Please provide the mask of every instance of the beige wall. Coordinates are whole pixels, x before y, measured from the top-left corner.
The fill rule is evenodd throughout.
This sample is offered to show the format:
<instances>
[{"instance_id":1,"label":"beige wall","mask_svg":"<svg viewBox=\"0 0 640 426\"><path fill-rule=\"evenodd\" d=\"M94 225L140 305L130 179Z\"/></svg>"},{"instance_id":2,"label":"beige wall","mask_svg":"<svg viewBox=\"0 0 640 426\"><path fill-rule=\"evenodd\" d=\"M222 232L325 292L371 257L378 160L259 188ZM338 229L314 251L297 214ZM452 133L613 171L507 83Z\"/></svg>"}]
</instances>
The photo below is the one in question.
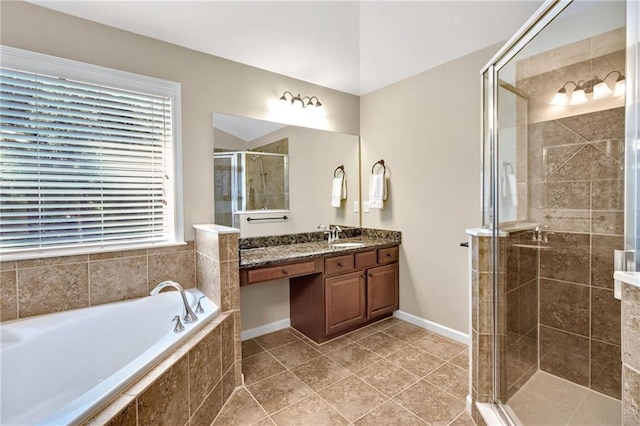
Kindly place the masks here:
<instances>
[{"instance_id":1,"label":"beige wall","mask_svg":"<svg viewBox=\"0 0 640 426\"><path fill-rule=\"evenodd\" d=\"M0 5L0 42L5 45L169 80L182 83L182 122L184 207L185 240L193 240L192 223L210 223L213 219L213 131L211 115L214 111L260 119L273 119L274 113L268 106L286 90L317 95L325 107L327 114L322 120L307 124L315 127L355 134L359 134L359 101L358 97L258 69L75 17L23 2L3 1ZM287 117L279 114L278 119L286 122ZM298 124L299 119L291 118Z\"/></svg>"},{"instance_id":2,"label":"beige wall","mask_svg":"<svg viewBox=\"0 0 640 426\"><path fill-rule=\"evenodd\" d=\"M458 244L467 240L465 229L481 224L480 188L480 135L480 69L501 46L494 45L361 97L361 130L363 201L368 200L369 178L372 164L379 159L385 159L389 176L389 193L384 209L363 213L363 226L402 231L400 270L400 310L467 334L469 325L468 303L468 252Z\"/></svg>"},{"instance_id":3,"label":"beige wall","mask_svg":"<svg viewBox=\"0 0 640 426\"><path fill-rule=\"evenodd\" d=\"M127 32L56 12L23 2L1 2L0 42L6 45L170 80L182 82L182 105L185 236L188 241L193 239L192 223L209 223L213 217L213 129L210 116L213 111L260 119L274 120L274 114L268 103L286 90L317 94L328 112L323 121L307 124L313 127L352 134L361 134L363 146L363 193L367 194L370 165L383 157L390 169L390 195L385 210L363 214L363 225L403 231L401 270L401 310L467 333L467 259L465 250L457 244L467 239L463 229L479 224L480 127L479 70L496 50L496 46L459 59L360 98ZM290 124L303 124L292 118Z\"/></svg>"}]
</instances>

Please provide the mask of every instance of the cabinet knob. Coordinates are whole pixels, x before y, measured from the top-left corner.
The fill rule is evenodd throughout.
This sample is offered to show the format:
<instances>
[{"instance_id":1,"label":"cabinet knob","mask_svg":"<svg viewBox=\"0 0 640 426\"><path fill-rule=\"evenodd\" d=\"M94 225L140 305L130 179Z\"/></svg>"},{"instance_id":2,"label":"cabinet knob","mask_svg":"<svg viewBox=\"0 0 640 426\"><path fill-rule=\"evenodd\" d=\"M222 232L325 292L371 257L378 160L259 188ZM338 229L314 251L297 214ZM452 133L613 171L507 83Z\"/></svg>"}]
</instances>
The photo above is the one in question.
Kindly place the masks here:
<instances>
[{"instance_id":1,"label":"cabinet knob","mask_svg":"<svg viewBox=\"0 0 640 426\"><path fill-rule=\"evenodd\" d=\"M387 258L388 257L392 257L391 253L386 253Z\"/></svg>"},{"instance_id":2,"label":"cabinet knob","mask_svg":"<svg viewBox=\"0 0 640 426\"><path fill-rule=\"evenodd\" d=\"M343 267L343 263L342 262L338 262L337 265L337 266L342 267Z\"/></svg>"},{"instance_id":3,"label":"cabinet knob","mask_svg":"<svg viewBox=\"0 0 640 426\"><path fill-rule=\"evenodd\" d=\"M288 270L286 269L282 269L282 273L286 275L287 273L288 275Z\"/></svg>"}]
</instances>

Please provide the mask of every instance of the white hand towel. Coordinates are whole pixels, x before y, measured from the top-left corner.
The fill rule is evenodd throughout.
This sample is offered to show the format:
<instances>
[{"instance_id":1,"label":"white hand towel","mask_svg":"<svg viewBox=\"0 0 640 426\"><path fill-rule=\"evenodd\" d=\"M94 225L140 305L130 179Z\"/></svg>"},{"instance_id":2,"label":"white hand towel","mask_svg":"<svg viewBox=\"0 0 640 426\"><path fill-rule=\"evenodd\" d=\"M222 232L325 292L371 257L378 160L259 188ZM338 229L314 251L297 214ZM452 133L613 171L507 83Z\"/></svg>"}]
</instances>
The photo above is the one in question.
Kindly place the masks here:
<instances>
[{"instance_id":1,"label":"white hand towel","mask_svg":"<svg viewBox=\"0 0 640 426\"><path fill-rule=\"evenodd\" d=\"M342 177L337 177L333 178L332 185L331 206L338 208L341 206L341 200L346 199L346 183L343 175Z\"/></svg>"},{"instance_id":2,"label":"white hand towel","mask_svg":"<svg viewBox=\"0 0 640 426\"><path fill-rule=\"evenodd\" d=\"M385 174L372 174L370 179L369 192L369 196L370 208L374 208L381 209L384 207L384 200L386 200L387 192Z\"/></svg>"},{"instance_id":3,"label":"white hand towel","mask_svg":"<svg viewBox=\"0 0 640 426\"><path fill-rule=\"evenodd\" d=\"M508 173L507 176L507 184L509 191L512 205L515 207L518 206L518 202L517 187L516 177L512 173Z\"/></svg>"}]
</instances>

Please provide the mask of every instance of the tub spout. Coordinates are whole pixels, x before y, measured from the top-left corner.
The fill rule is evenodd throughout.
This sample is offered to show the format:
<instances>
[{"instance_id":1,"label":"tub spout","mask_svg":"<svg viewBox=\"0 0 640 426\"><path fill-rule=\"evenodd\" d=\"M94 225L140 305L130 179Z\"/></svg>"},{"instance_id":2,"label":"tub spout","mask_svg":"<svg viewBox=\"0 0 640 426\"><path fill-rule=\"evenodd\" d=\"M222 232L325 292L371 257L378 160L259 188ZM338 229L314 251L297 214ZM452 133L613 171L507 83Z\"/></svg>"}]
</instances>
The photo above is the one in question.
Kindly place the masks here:
<instances>
[{"instance_id":1,"label":"tub spout","mask_svg":"<svg viewBox=\"0 0 640 426\"><path fill-rule=\"evenodd\" d=\"M186 295L184 290L181 285L173 281L163 281L156 286L149 294L153 296L161 292L165 287L171 287L179 291L183 301L184 307L185 312L183 318L184 322L188 323L197 321L198 319L196 315L192 310L187 301Z\"/></svg>"}]
</instances>

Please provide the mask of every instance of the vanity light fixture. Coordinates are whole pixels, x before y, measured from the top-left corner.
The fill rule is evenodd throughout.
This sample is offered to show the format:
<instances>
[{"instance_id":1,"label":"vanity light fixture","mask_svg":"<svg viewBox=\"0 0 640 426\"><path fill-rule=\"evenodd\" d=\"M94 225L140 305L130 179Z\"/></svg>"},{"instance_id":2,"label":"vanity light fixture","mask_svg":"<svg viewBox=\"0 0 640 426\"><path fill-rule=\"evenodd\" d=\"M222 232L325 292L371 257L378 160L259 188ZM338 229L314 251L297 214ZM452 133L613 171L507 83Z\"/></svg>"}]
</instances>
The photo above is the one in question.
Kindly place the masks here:
<instances>
[{"instance_id":1,"label":"vanity light fixture","mask_svg":"<svg viewBox=\"0 0 640 426\"><path fill-rule=\"evenodd\" d=\"M319 108L323 105L316 96L307 96L301 97L301 95L294 96L292 92L286 90L279 99L282 101L291 103L291 105L297 108L305 108L311 106Z\"/></svg>"},{"instance_id":2,"label":"vanity light fixture","mask_svg":"<svg viewBox=\"0 0 640 426\"><path fill-rule=\"evenodd\" d=\"M571 81L567 81L556 93L551 101L551 105L563 106L567 104L567 95L566 86L570 83L575 86L569 101L569 105L576 105L586 103L588 100L587 95L592 95L592 99L596 100L603 98L612 94L617 97L624 95L625 91L625 77L618 71L610 71L603 80L596 76L591 80L585 81L581 80L577 82ZM606 82L607 78L616 72L618 75L613 92Z\"/></svg>"}]
</instances>

